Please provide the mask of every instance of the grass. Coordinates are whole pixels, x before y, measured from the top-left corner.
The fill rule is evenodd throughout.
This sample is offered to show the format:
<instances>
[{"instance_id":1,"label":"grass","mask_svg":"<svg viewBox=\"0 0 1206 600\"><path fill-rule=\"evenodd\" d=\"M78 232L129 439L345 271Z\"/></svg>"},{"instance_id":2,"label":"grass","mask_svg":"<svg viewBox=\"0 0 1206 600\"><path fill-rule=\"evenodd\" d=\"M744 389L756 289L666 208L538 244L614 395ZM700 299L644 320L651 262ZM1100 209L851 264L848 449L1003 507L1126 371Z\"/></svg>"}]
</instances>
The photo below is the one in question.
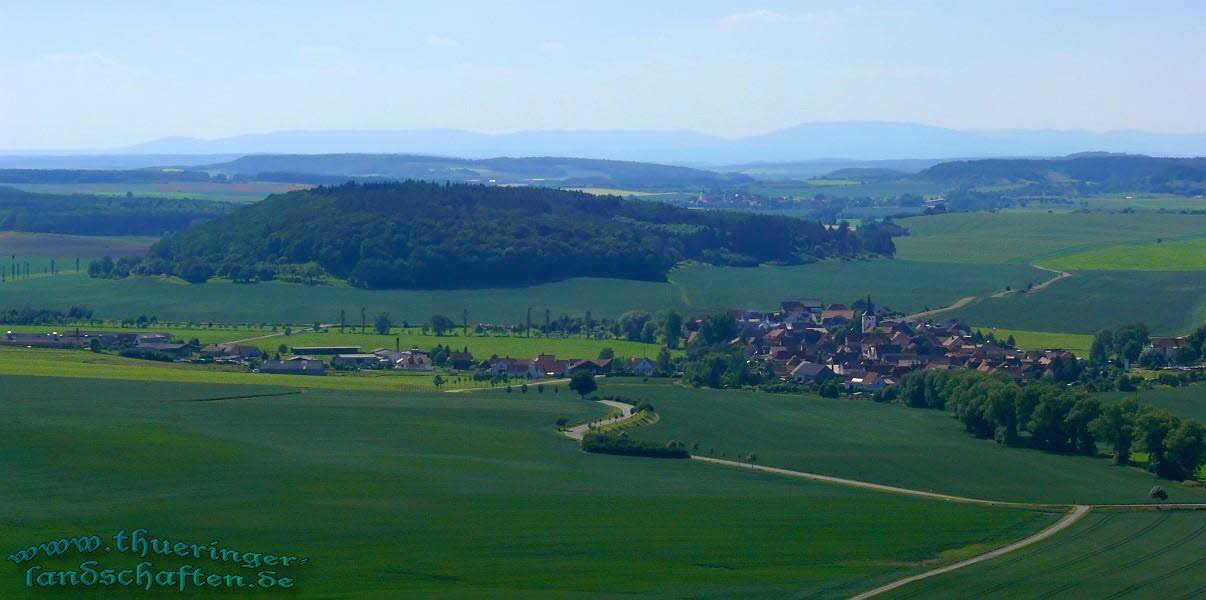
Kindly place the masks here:
<instances>
[{"instance_id":1,"label":"grass","mask_svg":"<svg viewBox=\"0 0 1206 600\"><path fill-rule=\"evenodd\" d=\"M1148 213L1124 214L1102 213L1069 213L1003 212L999 213L955 213L902 219L898 222L910 230L910 236L896 239L898 259L947 263L985 263L989 264L1045 262L1059 256L1076 253L1125 242L1154 242L1159 238L1166 239L1206 235L1206 215L1188 215Z\"/></svg>"},{"instance_id":2,"label":"grass","mask_svg":"<svg viewBox=\"0 0 1206 600\"><path fill-rule=\"evenodd\" d=\"M1069 270L1120 270L1165 271L1199 270L1206 269L1206 237L1167 241L1119 244L1045 260L1042 265L1054 268Z\"/></svg>"},{"instance_id":3,"label":"grass","mask_svg":"<svg viewBox=\"0 0 1206 600\"><path fill-rule=\"evenodd\" d=\"M1058 348L1071 351L1079 357L1086 358L1094 336L1090 334L1063 333L1042 331L1031 331L984 327L973 327L973 331L977 329L987 335L990 331L1000 340L1005 340L1012 335L1018 348L1024 350L1036 350Z\"/></svg>"},{"instance_id":4,"label":"grass","mask_svg":"<svg viewBox=\"0 0 1206 600\"><path fill-rule=\"evenodd\" d=\"M1009 285L1016 287L1045 279L1050 275L1026 265L944 265L881 259L857 261L826 261L800 266L742 268L687 264L672 271L667 282L580 278L527 287L456 290L371 290L332 286L308 286L278 282L242 285L220 280L194 286L170 279L137 277L121 280L94 279L73 274L15 282L4 289L4 305L66 308L66 304L84 304L106 319L155 314L160 320L242 322L338 322L341 308L352 316L363 306L368 313L387 312L397 321L421 322L440 312L456 318L467 308L470 322L523 323L530 307L534 316L548 309L554 317L592 312L593 318L616 317L632 309L650 312L673 309L689 314L737 308L774 309L785 299L816 296L831 302L849 302L869 294L878 303L909 312L948 304L961 296L986 294Z\"/></svg>"},{"instance_id":5,"label":"grass","mask_svg":"<svg viewBox=\"0 0 1206 600\"><path fill-rule=\"evenodd\" d=\"M943 316L958 317L982 327L995 327L1033 331L1056 331L1072 333L1091 334L1102 329L1114 329L1124 324L1139 322L1147 324L1155 335L1175 335L1189 332L1206 322L1206 273L1198 271L1165 272L1155 271L1077 271L1074 275L1033 294L1013 294L999 298L986 298Z\"/></svg>"},{"instance_id":6,"label":"grass","mask_svg":"<svg viewBox=\"0 0 1206 600\"><path fill-rule=\"evenodd\" d=\"M1108 459L1061 455L1026 449L1000 447L990 440L976 439L964 433L959 423L944 412L873 403L867 399L823 399L814 395L783 395L755 392L707 390L661 384L615 383L608 379L600 392L650 400L661 418L656 425L630 430L630 435L649 440L684 442L694 453L732 459L754 452L761 464L902 487L978 498L1043 503L1147 503L1149 490L1158 480L1139 469L1110 466ZM1169 494L1182 501L1206 501L1206 489L1179 488Z\"/></svg>"},{"instance_id":7,"label":"grass","mask_svg":"<svg viewBox=\"0 0 1206 600\"><path fill-rule=\"evenodd\" d=\"M841 597L921 569L924 561L1024 536L1053 521L1051 514L934 502L720 468L693 462L589 455L555 433L553 423L559 415L579 420L602 412L602 407L564 395L520 398L497 393L393 395L312 390L301 395L208 402L181 401L213 393L212 386L5 376L0 391L0 465L0 547L13 549L46 539L143 527L162 537L307 557L308 564L292 569L298 597L572 598L635 597L765 598L798 595ZM10 564L0 582L0 597L26 597L21 568ZM116 553L101 557L107 564L127 566L136 560ZM50 569L79 563L74 557L41 563ZM111 592L73 593L72 597L107 597Z\"/></svg>"},{"instance_id":8,"label":"grass","mask_svg":"<svg viewBox=\"0 0 1206 600\"><path fill-rule=\"evenodd\" d=\"M661 349L660 345L612 339L601 340L577 337L562 338L558 337L485 336L452 334L443 336L424 335L413 329L386 335L350 333L339 334L337 328L324 333L305 332L246 342L274 352L281 343L291 348L295 346L357 346L367 351L379 348L394 349L396 339L403 350L416 347L426 351L438 344L451 346L456 351L466 347L480 360L494 355L516 358L533 358L542 353L550 353L562 358L596 358L602 348L612 348L617 357L654 359Z\"/></svg>"},{"instance_id":9,"label":"grass","mask_svg":"<svg viewBox=\"0 0 1206 600\"><path fill-rule=\"evenodd\" d=\"M909 584L882 597L899 599L935 597L986 598L1102 598L1127 597L1164 598L1196 598L1206 594L1201 568L1206 559L1206 515L1199 513L1159 513L1155 512L1111 513L1091 513L1069 529L1047 540L997 559Z\"/></svg>"}]
</instances>

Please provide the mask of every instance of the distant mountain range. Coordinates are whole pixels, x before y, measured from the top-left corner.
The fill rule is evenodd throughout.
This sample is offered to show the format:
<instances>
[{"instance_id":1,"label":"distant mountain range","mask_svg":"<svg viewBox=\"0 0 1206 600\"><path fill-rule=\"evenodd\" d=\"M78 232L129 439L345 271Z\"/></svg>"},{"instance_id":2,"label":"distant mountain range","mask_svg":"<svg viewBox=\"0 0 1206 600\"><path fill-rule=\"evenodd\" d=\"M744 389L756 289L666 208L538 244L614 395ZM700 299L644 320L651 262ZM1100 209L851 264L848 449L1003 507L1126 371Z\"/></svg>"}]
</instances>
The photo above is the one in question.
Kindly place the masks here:
<instances>
[{"instance_id":1,"label":"distant mountain range","mask_svg":"<svg viewBox=\"0 0 1206 600\"><path fill-rule=\"evenodd\" d=\"M808 123L762 135L728 139L692 132L632 131L524 131L502 134L488 134L451 129L292 131L251 134L208 140L180 137L166 138L104 152L141 155L238 154L405 153L476 158L515 156L558 156L705 165L800 161L837 158L859 160L1058 156L1087 151L1121 152L1168 156L1206 156L1206 133L1170 134L1130 131L1093 132L1070 130L965 131L911 123L854 121L850 122Z\"/></svg>"}]
</instances>

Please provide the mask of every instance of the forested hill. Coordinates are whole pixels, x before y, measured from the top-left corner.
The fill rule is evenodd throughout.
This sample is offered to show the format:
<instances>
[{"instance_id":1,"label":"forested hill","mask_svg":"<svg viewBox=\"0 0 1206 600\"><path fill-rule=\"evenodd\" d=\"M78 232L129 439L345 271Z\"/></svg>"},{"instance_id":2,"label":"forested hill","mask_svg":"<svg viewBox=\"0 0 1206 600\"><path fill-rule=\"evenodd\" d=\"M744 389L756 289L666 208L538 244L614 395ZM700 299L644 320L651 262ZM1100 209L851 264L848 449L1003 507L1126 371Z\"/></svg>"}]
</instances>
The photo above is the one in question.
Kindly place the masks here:
<instances>
[{"instance_id":1,"label":"forested hill","mask_svg":"<svg viewBox=\"0 0 1206 600\"><path fill-rule=\"evenodd\" d=\"M132 196L108 196L34 193L0 185L0 231L40 232L81 235L158 235L183 229L194 223L229 213L233 208L230 204L216 201Z\"/></svg>"},{"instance_id":2,"label":"forested hill","mask_svg":"<svg viewBox=\"0 0 1206 600\"><path fill-rule=\"evenodd\" d=\"M716 264L753 265L765 262L799 263L825 257L893 253L891 226L870 223L855 231L844 226L830 230L817 222L773 216L682 209L665 204L544 188L443 184L409 181L400 183L345 184L275 195L231 214L164 239L154 245L136 272L151 274L175 274L195 282L216 275L244 279L319 271L362 287L452 288L524 284L584 276L655 280L664 278L670 267L683 260L694 259Z\"/></svg>"},{"instance_id":3,"label":"forested hill","mask_svg":"<svg viewBox=\"0 0 1206 600\"><path fill-rule=\"evenodd\" d=\"M1038 190L1067 191L1082 193L1118 191L1139 191L1163 193L1198 194L1206 192L1206 158L1163 158L1135 155L1121 155L1089 153L1054 159L991 159L945 162L923 170L913 177L919 179L939 182L955 187L971 187L991 185L1029 185Z\"/></svg>"}]
</instances>

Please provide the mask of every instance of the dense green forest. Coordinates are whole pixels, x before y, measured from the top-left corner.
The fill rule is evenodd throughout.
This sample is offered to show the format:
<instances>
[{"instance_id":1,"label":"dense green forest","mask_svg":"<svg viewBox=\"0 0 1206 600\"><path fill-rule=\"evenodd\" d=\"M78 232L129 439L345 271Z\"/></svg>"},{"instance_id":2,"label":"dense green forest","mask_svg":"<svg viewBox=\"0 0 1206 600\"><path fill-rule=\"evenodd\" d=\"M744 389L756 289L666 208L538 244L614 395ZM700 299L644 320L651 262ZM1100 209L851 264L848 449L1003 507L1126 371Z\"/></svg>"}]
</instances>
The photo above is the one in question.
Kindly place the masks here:
<instances>
[{"instance_id":1,"label":"dense green forest","mask_svg":"<svg viewBox=\"0 0 1206 600\"><path fill-rule=\"evenodd\" d=\"M1206 158L1163 158L1135 155L1116 155L1091 153L1054 159L994 159L945 162L925 169L912 178L943 183L954 189L982 186L1004 185L1023 186L1036 193L1073 193L1082 194L1135 191L1194 195L1206 192Z\"/></svg>"},{"instance_id":2,"label":"dense green forest","mask_svg":"<svg viewBox=\"0 0 1206 600\"><path fill-rule=\"evenodd\" d=\"M325 273L364 288L446 288L527 284L583 276L662 280L671 267L688 258L716 264L753 266L762 263L801 263L834 256L893 255L892 226L868 222L856 231L844 225L830 229L815 221L741 213L687 210L661 203L543 188L409 182L396 183L348 184L279 194L234 213L161 240L133 272L148 274L175 274L193 282L217 275L242 280L269 278L280 272L308 272L313 279Z\"/></svg>"},{"instance_id":3,"label":"dense green forest","mask_svg":"<svg viewBox=\"0 0 1206 600\"><path fill-rule=\"evenodd\" d=\"M234 208L226 203L204 200L128 196L122 197L75 194L71 195L35 193L0 186L0 230L81 235L158 235L183 229L194 223L229 213Z\"/></svg>"}]
</instances>

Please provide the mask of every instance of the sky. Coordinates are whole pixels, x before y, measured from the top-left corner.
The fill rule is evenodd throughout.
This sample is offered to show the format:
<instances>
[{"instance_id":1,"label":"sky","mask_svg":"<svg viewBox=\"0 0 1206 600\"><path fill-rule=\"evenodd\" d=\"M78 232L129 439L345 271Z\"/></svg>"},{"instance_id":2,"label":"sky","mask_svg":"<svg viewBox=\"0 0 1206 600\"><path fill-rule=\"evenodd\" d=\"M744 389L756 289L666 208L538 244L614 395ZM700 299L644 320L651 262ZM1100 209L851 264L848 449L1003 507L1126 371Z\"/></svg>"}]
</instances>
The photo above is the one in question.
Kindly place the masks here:
<instances>
[{"instance_id":1,"label":"sky","mask_svg":"<svg viewBox=\"0 0 1206 600\"><path fill-rule=\"evenodd\" d=\"M985 0L949 2L732 2L693 0L355 2L351 1L230 2L6 1L0 16L0 150L112 148L167 136L218 137L275 130L452 128L488 132L546 129L690 130L730 137L761 133L805 122L857 120L906 121L970 130L1025 129L1133 129L1164 132L1206 132L1206 1Z\"/></svg>"}]
</instances>

